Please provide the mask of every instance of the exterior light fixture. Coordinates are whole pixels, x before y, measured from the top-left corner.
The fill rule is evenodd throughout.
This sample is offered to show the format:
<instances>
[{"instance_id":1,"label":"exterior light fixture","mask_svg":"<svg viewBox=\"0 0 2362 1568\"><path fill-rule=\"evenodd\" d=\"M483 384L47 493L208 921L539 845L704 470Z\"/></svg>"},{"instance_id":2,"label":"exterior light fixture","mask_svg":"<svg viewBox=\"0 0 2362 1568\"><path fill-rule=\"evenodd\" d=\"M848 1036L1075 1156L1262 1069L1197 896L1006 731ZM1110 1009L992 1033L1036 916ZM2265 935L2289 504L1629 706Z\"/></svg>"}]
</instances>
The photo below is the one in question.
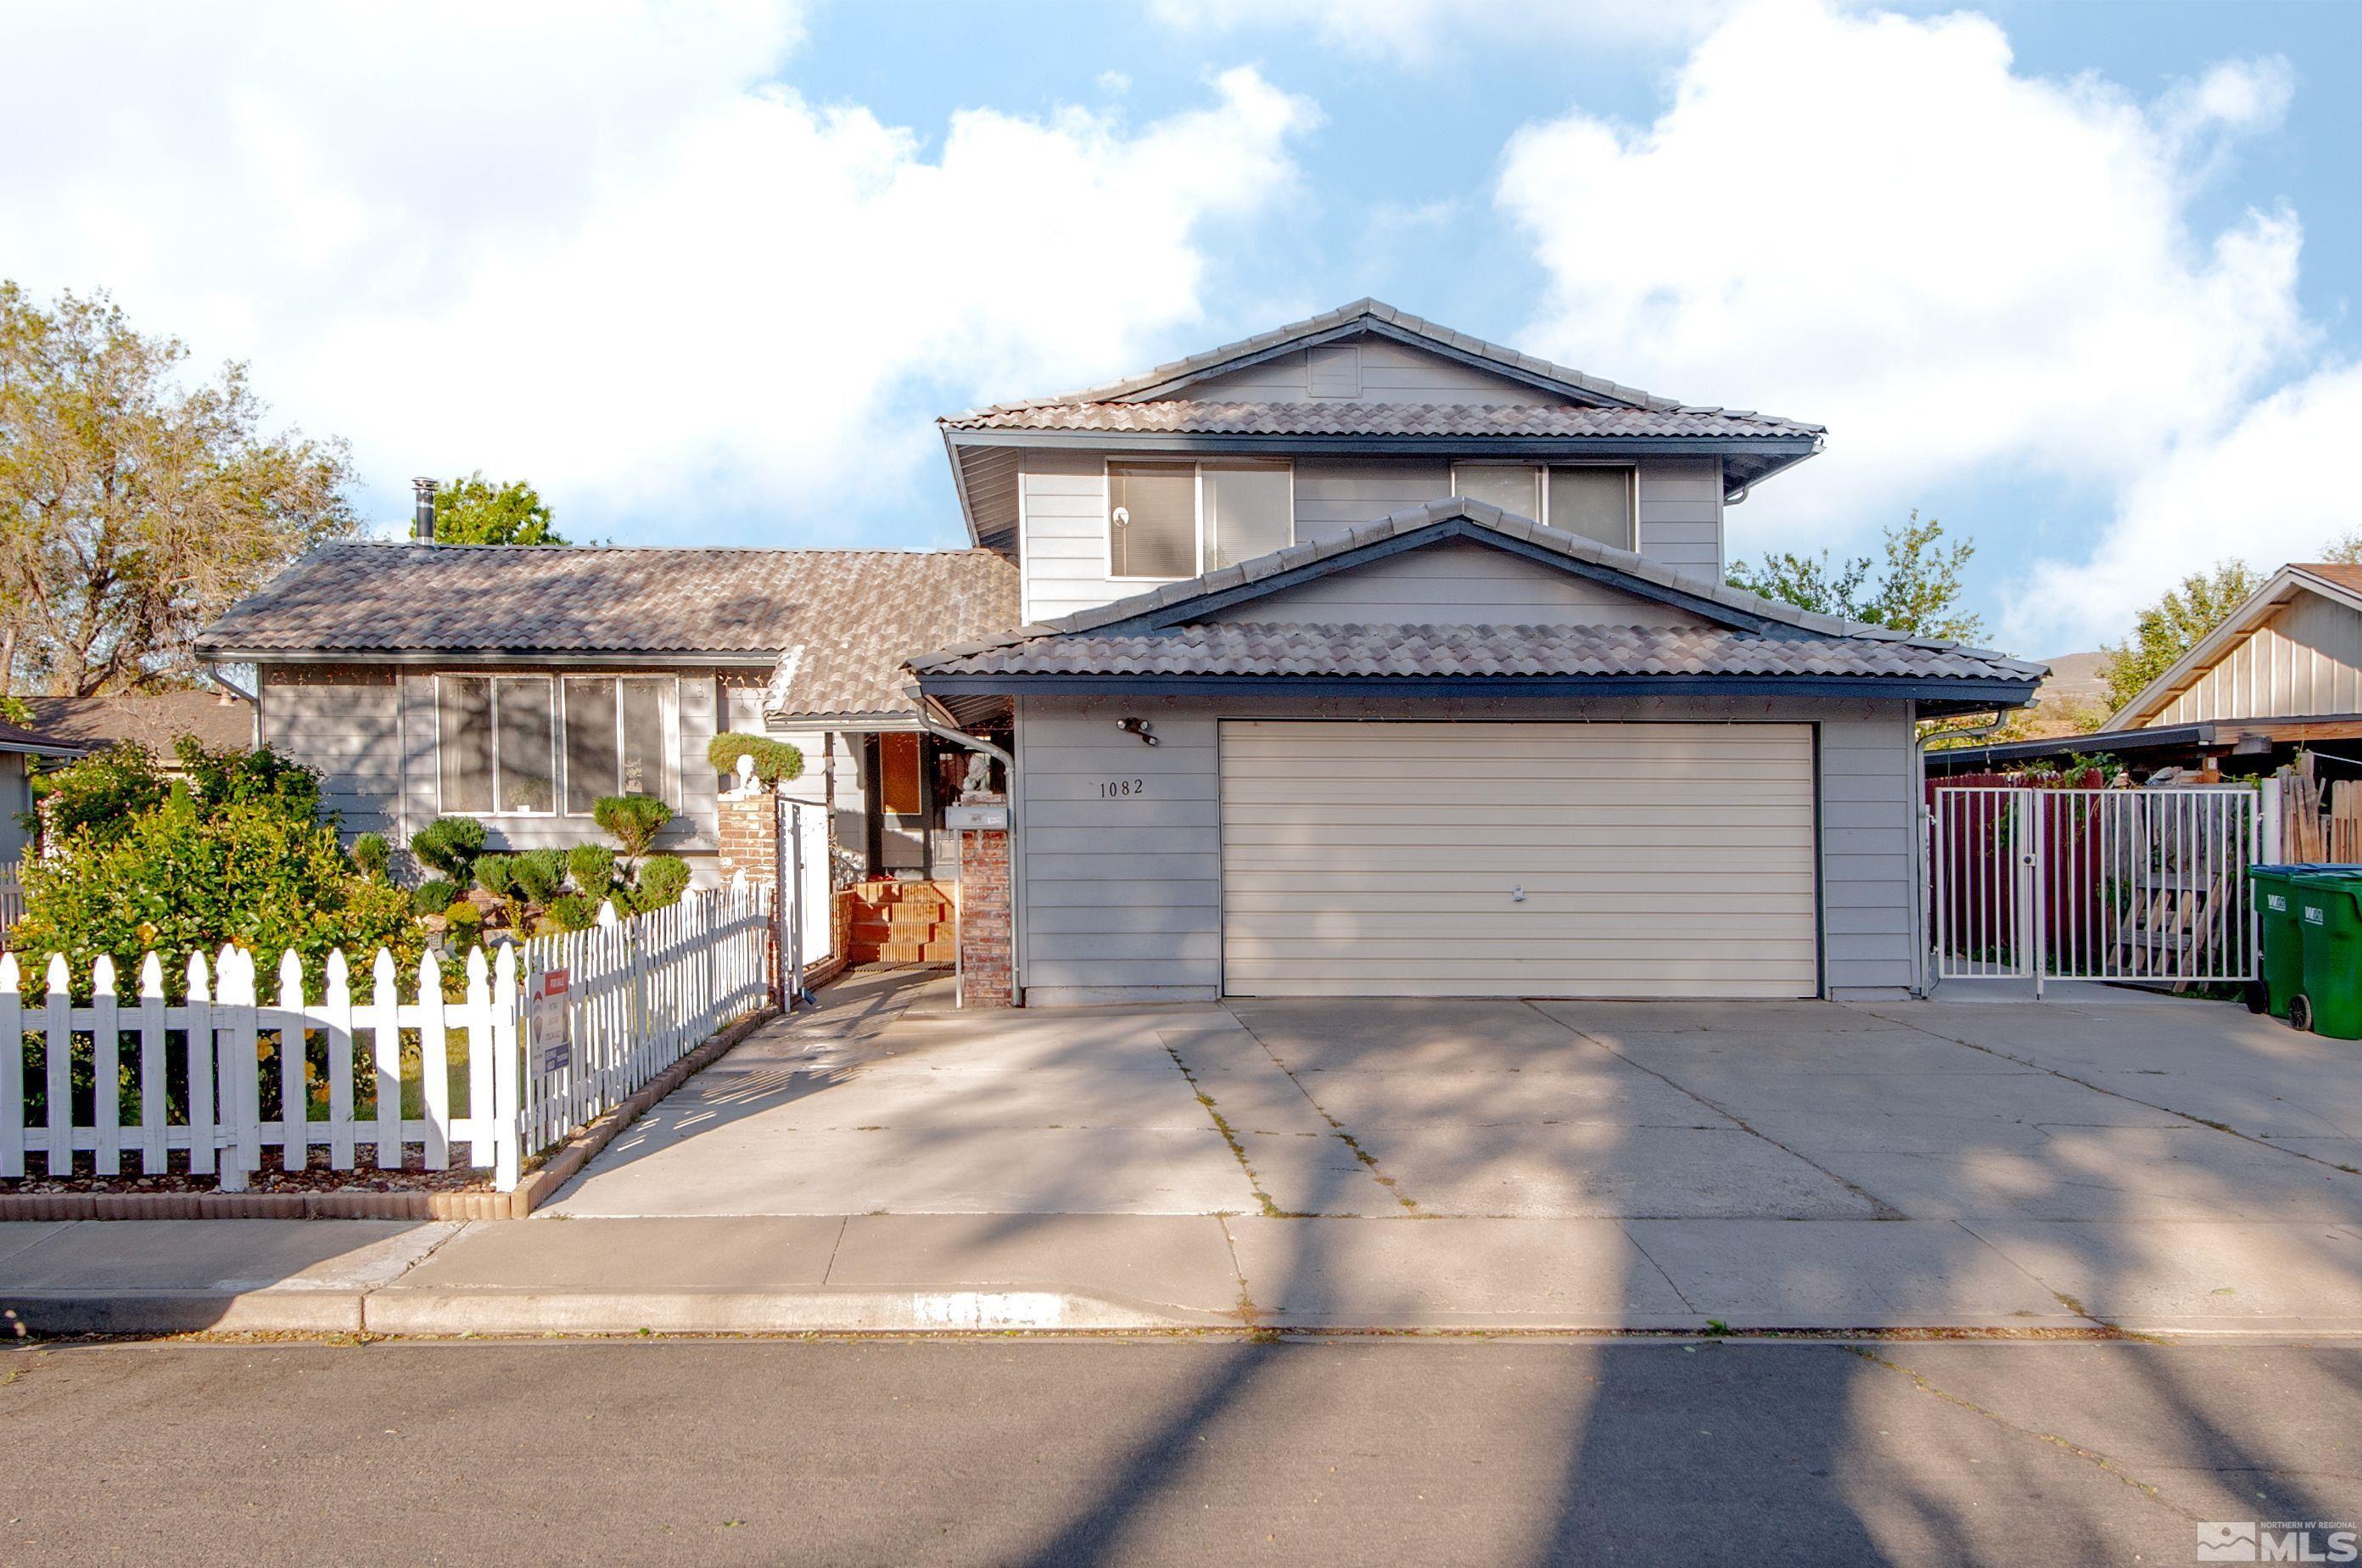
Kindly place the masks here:
<instances>
[{"instance_id":1,"label":"exterior light fixture","mask_svg":"<svg viewBox=\"0 0 2362 1568\"><path fill-rule=\"evenodd\" d=\"M1149 721L1136 717L1127 717L1117 720L1117 727L1123 732L1135 735L1145 745L1153 747L1159 744L1158 738L1152 733Z\"/></svg>"}]
</instances>

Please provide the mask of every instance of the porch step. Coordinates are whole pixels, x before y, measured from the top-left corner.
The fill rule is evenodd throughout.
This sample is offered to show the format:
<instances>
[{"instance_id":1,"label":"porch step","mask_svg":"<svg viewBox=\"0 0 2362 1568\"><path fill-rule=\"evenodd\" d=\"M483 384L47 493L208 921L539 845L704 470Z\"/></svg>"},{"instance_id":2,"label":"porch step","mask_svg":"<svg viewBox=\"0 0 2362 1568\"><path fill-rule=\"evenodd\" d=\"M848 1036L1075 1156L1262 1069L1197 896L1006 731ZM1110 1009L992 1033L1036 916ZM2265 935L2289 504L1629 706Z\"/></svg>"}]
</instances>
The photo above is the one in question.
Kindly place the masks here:
<instances>
[{"instance_id":1,"label":"porch step","mask_svg":"<svg viewBox=\"0 0 2362 1568\"><path fill-rule=\"evenodd\" d=\"M956 939L947 936L941 939L922 943L891 942L879 944L870 957L863 961L892 964L908 963L955 963L958 957Z\"/></svg>"}]
</instances>

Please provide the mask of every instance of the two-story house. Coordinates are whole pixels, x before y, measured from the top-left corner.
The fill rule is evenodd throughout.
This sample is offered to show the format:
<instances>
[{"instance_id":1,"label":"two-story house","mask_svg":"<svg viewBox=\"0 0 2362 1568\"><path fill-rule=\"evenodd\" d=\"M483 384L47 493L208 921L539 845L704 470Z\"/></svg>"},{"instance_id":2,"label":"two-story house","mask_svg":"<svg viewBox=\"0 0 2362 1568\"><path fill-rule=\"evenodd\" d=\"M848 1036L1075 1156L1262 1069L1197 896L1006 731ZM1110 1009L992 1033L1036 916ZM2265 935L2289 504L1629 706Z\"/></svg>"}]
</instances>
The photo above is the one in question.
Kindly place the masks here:
<instances>
[{"instance_id":1,"label":"two-story house","mask_svg":"<svg viewBox=\"0 0 2362 1568\"><path fill-rule=\"evenodd\" d=\"M206 633L207 654L260 665L264 738L329 772L349 823L414 831L440 812L469 811L519 845L582 834L588 801L619 782L667 789L682 807L681 848L711 848L715 779L700 757L712 733L756 722L805 738L844 843L877 872L948 873L939 819L977 735L1010 752L1015 983L1034 1004L1271 994L1778 997L1901 993L1915 977L1916 720L2026 701L2040 667L1802 612L1725 586L1724 509L1822 446L1818 426L1667 400L1473 339L1366 301L1101 388L989 408L941 422L973 549L929 554L337 547L308 557Z\"/></svg>"}]
</instances>

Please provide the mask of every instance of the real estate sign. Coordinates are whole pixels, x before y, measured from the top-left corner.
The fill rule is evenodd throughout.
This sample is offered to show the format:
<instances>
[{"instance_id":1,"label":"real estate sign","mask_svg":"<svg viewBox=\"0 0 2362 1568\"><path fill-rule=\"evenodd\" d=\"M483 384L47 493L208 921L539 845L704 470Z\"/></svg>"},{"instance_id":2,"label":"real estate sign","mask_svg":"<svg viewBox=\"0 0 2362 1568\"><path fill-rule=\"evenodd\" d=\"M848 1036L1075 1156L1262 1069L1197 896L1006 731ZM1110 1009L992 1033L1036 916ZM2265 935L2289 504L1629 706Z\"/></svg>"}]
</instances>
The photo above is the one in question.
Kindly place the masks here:
<instances>
[{"instance_id":1,"label":"real estate sign","mask_svg":"<svg viewBox=\"0 0 2362 1568\"><path fill-rule=\"evenodd\" d=\"M570 1012L568 1002L569 971L562 967L533 973L526 990L527 1011L536 1070L544 1074L564 1070L571 1066Z\"/></svg>"}]
</instances>

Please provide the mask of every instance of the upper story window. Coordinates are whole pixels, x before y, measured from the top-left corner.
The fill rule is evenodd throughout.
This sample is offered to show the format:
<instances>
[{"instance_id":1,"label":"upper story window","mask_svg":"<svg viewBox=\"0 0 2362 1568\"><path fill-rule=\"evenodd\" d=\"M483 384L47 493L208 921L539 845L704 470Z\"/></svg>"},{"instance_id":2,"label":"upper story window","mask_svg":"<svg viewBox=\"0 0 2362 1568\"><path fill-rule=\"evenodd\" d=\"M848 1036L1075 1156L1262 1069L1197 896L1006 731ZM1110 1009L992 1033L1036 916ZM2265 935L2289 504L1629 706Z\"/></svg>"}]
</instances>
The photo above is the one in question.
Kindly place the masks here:
<instances>
[{"instance_id":1,"label":"upper story window","mask_svg":"<svg viewBox=\"0 0 2362 1568\"><path fill-rule=\"evenodd\" d=\"M635 793L656 795L678 808L678 681L671 677L444 675L436 677L437 751L440 811L475 815L525 816L559 814L588 817L602 796Z\"/></svg>"},{"instance_id":2,"label":"upper story window","mask_svg":"<svg viewBox=\"0 0 2362 1568\"><path fill-rule=\"evenodd\" d=\"M1225 458L1198 461L1109 461L1107 473L1109 577L1115 579L1181 580L1286 547L1294 540L1292 469L1286 461Z\"/></svg>"},{"instance_id":3,"label":"upper story window","mask_svg":"<svg viewBox=\"0 0 2362 1568\"><path fill-rule=\"evenodd\" d=\"M1623 549L1635 549L1635 469L1629 465L1543 465L1510 463L1454 463L1452 473L1454 494L1488 502L1512 513Z\"/></svg>"}]
</instances>

